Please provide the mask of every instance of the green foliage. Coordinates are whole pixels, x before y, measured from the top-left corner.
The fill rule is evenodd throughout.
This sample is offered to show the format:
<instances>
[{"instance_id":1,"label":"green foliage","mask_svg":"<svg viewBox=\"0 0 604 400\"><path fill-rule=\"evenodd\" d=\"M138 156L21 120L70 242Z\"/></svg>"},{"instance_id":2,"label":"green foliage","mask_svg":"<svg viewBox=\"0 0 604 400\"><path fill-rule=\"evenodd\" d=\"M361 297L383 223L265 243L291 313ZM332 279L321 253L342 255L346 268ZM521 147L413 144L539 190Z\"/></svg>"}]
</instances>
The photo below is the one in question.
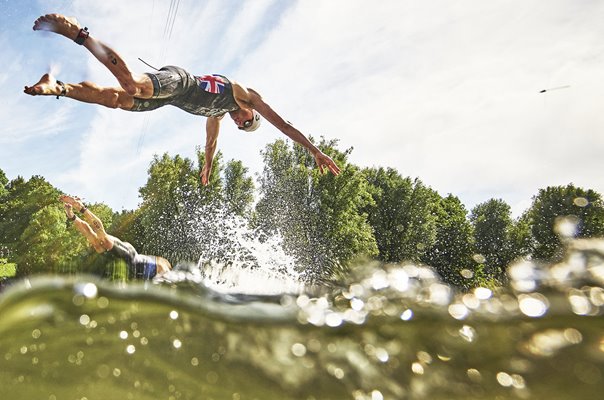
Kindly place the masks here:
<instances>
[{"instance_id":1,"label":"green foliage","mask_svg":"<svg viewBox=\"0 0 604 400\"><path fill-rule=\"evenodd\" d=\"M31 218L34 214L48 205L55 204L60 193L40 176L34 176L28 182L20 177L13 180L6 185L7 192L4 196L0 205L0 244L4 249L4 255L12 259L17 259L19 255L17 247L22 234L30 223ZM19 247L23 250L23 245Z\"/></svg>"},{"instance_id":2,"label":"green foliage","mask_svg":"<svg viewBox=\"0 0 604 400\"><path fill-rule=\"evenodd\" d=\"M531 230L534 240L534 257L541 259L557 258L561 256L562 248L560 240L555 231L555 225L558 217L573 216L578 220L577 237L591 237L604 235L604 208L601 195L592 190L585 190L570 184L566 186L549 187L539 190L538 194L534 199L528 214L531 226Z\"/></svg>"},{"instance_id":3,"label":"green foliage","mask_svg":"<svg viewBox=\"0 0 604 400\"><path fill-rule=\"evenodd\" d=\"M245 216L249 215L254 198L254 186L253 179L246 175L248 170L243 165L241 161L232 160L228 162L224 171L224 195L223 193L224 202L227 212L241 216Z\"/></svg>"},{"instance_id":4,"label":"green foliage","mask_svg":"<svg viewBox=\"0 0 604 400\"><path fill-rule=\"evenodd\" d=\"M375 256L377 250L371 230L361 209L371 202L366 181L357 167L347 163L348 151L343 153L335 149L335 142L320 142L319 148L334 159L341 169L341 174L337 177L330 174L321 174L315 166L314 160L310 154L300 146L296 145L291 150L281 139L267 146L263 154L265 165L260 184L261 195L256 207L256 224L263 230L270 233L279 232L282 236L285 249L296 256L298 265L311 274L310 279L319 279L328 278L334 273L344 273L339 267L345 266L352 259L362 255Z\"/></svg>"},{"instance_id":5,"label":"green foliage","mask_svg":"<svg viewBox=\"0 0 604 400\"><path fill-rule=\"evenodd\" d=\"M99 218L103 224L105 231L110 230L114 217L114 213L112 209L107 205L103 203L97 203L91 204L86 206L89 210Z\"/></svg>"},{"instance_id":6,"label":"green foliage","mask_svg":"<svg viewBox=\"0 0 604 400\"><path fill-rule=\"evenodd\" d=\"M531 230L531 224L528 211L526 212L514 222L510 230L511 252L511 258L528 257L533 253L535 245Z\"/></svg>"},{"instance_id":7,"label":"green foliage","mask_svg":"<svg viewBox=\"0 0 604 400\"><path fill-rule=\"evenodd\" d=\"M77 257L86 249L86 244L84 239L72 229L68 229L63 208L54 203L43 208L32 215L30 222L22 234L19 241L17 262L18 266L18 272L20 276L36 273L64 272L71 269L77 261Z\"/></svg>"},{"instance_id":8,"label":"green foliage","mask_svg":"<svg viewBox=\"0 0 604 400\"><path fill-rule=\"evenodd\" d=\"M472 270L475 263L472 258L473 252L473 229L467 218L467 211L459 199L452 195L439 199L436 205L436 239L425 255L423 261L437 270L445 282L463 288L469 287L472 283L461 276L461 271L465 269Z\"/></svg>"},{"instance_id":9,"label":"green foliage","mask_svg":"<svg viewBox=\"0 0 604 400\"><path fill-rule=\"evenodd\" d=\"M319 221L318 228L323 237L322 241L323 247L328 255L326 260L336 260L339 265L347 265L353 258L372 256L377 256L378 252L377 245L366 215L362 211L372 200L369 190L369 186L359 168L347 162L347 157L353 149L349 149L345 152L339 152L336 148L336 141L327 142L323 141L318 145L323 151L332 156L341 168L341 174L336 177L329 173L321 174L312 161L311 173L313 190L311 192L319 202L316 217ZM302 148L298 146L298 151Z\"/></svg>"},{"instance_id":10,"label":"green foliage","mask_svg":"<svg viewBox=\"0 0 604 400\"><path fill-rule=\"evenodd\" d=\"M224 168L223 165L222 154L220 151L215 154L212 165L212 170L209 179L209 184L204 187L200 185L199 171L201 171L205 163L205 152L198 147L197 149L197 158L199 169L198 171L195 171L196 187L199 188L199 201L203 204L214 204L222 200L222 193L223 187L221 177Z\"/></svg>"},{"instance_id":11,"label":"green foliage","mask_svg":"<svg viewBox=\"0 0 604 400\"><path fill-rule=\"evenodd\" d=\"M364 170L364 174L371 187L369 190L374 201L363 209L368 215L368 220L373 230L379 251L379 258L386 262L414 261L419 262L425 255L427 250L434 245L436 238L436 223L435 208L439 198L438 194L417 179L404 178L394 169L373 168Z\"/></svg>"},{"instance_id":12,"label":"green foliage","mask_svg":"<svg viewBox=\"0 0 604 400\"><path fill-rule=\"evenodd\" d=\"M487 269L484 264L478 264L473 272L474 274L472 280L472 287L481 287L490 289L494 291L501 287L502 283L495 278L492 274L486 272Z\"/></svg>"},{"instance_id":13,"label":"green foliage","mask_svg":"<svg viewBox=\"0 0 604 400\"><path fill-rule=\"evenodd\" d=\"M8 195L8 191L7 187L8 183L8 179L2 169L0 169L0 201L3 201L6 196Z\"/></svg>"},{"instance_id":14,"label":"green foliage","mask_svg":"<svg viewBox=\"0 0 604 400\"><path fill-rule=\"evenodd\" d=\"M161 157L155 156L148 170L149 176L146 184L139 191L142 198L140 225L142 229L143 244L137 250L142 253L160 255L171 261L191 258L191 241L187 234L187 223L189 219L189 210L194 207L198 207L204 200L209 201L220 192L215 188L220 184L213 173L210 182L210 188L200 188L199 173L190 159L165 154ZM215 170L220 168L220 156L214 162Z\"/></svg>"},{"instance_id":15,"label":"green foliage","mask_svg":"<svg viewBox=\"0 0 604 400\"><path fill-rule=\"evenodd\" d=\"M123 241L131 243L136 249L142 249L144 242L144 230L142 224L142 211L140 208L134 211L128 210L124 210L118 213L114 213L111 225L106 231L110 234L121 239Z\"/></svg>"},{"instance_id":16,"label":"green foliage","mask_svg":"<svg viewBox=\"0 0 604 400\"><path fill-rule=\"evenodd\" d=\"M505 269L509 263L513 258L514 252L512 248L512 241L511 236L512 226L511 209L509 205L502 200L498 199L491 199L474 207L471 212L470 219L474 228L474 239L476 252L484 258L484 262L487 273L501 281L505 281Z\"/></svg>"},{"instance_id":17,"label":"green foliage","mask_svg":"<svg viewBox=\"0 0 604 400\"><path fill-rule=\"evenodd\" d=\"M7 259L3 258L0 258L0 278L13 277L16 275L16 264L14 263L9 263Z\"/></svg>"}]
</instances>

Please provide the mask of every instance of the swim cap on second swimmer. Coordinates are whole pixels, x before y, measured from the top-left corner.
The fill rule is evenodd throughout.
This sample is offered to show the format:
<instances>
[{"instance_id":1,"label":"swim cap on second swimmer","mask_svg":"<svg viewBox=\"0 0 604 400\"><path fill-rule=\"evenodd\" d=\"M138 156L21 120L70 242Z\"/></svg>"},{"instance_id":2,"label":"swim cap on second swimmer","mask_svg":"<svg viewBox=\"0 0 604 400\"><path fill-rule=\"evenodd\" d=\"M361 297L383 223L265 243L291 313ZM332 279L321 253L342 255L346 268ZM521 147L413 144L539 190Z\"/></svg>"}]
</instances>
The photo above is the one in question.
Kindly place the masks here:
<instances>
[{"instance_id":1,"label":"swim cap on second swimmer","mask_svg":"<svg viewBox=\"0 0 604 400\"><path fill-rule=\"evenodd\" d=\"M247 132L252 132L254 131L260 126L261 122L261 117L259 113L254 110L252 110L252 119L247 121L244 123L243 127L239 128Z\"/></svg>"}]
</instances>

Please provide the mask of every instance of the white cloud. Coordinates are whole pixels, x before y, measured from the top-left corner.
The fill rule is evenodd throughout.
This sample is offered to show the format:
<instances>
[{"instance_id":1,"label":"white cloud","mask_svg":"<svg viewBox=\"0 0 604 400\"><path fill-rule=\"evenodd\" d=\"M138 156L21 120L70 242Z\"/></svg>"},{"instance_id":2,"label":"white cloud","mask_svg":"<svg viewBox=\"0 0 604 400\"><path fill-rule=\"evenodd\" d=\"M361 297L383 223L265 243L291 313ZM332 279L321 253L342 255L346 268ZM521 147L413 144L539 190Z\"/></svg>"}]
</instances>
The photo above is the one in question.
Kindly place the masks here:
<instances>
[{"instance_id":1,"label":"white cloud","mask_svg":"<svg viewBox=\"0 0 604 400\"><path fill-rule=\"evenodd\" d=\"M18 142L22 142L43 136L56 135L68 128L71 107L51 107L23 93L24 84L31 85L39 78L41 74L33 78L33 82L23 81L22 74L26 56L11 45L8 38L5 34L0 34L0 46L3 50L6 62L0 72L0 84L3 89L0 111L0 121L2 121L2 134L0 138L0 145L9 146ZM31 118L31 116L44 112L50 109L54 112L43 119Z\"/></svg>"},{"instance_id":2,"label":"white cloud","mask_svg":"<svg viewBox=\"0 0 604 400\"><path fill-rule=\"evenodd\" d=\"M220 51L215 51L217 54L216 60L212 62L219 66L228 66L235 60L243 58L250 50L249 46L258 30L262 29L264 15L271 7L275 7L274 0L258 0L250 2L249 1L242 4L240 10L232 10L236 12L228 17L228 24L220 36L218 42L213 44Z\"/></svg>"},{"instance_id":3,"label":"white cloud","mask_svg":"<svg viewBox=\"0 0 604 400\"><path fill-rule=\"evenodd\" d=\"M386 165L396 167L401 173L416 176L440 191L460 195L465 202L473 204L504 193L509 201L517 201L517 194L529 198L538 187L580 180L602 192L604 179L598 176L596 167L587 172L580 165L597 163L592 146L602 149L604 140L594 134L602 125L599 109L601 85L602 26L597 22L604 5L597 3L577 5L566 0L554 3L528 2L511 7L509 2L424 2L420 3L379 2L376 7L355 8L356 2L324 2L318 13L314 4L302 2L284 18L281 25L242 69L245 74L261 80L263 93L270 93L288 116L297 119L307 132L320 132L329 137L340 137L343 147L354 146L353 161L366 165ZM570 83L569 90L539 95L540 88ZM571 150L575 161L568 158Z\"/></svg>"}]
</instances>

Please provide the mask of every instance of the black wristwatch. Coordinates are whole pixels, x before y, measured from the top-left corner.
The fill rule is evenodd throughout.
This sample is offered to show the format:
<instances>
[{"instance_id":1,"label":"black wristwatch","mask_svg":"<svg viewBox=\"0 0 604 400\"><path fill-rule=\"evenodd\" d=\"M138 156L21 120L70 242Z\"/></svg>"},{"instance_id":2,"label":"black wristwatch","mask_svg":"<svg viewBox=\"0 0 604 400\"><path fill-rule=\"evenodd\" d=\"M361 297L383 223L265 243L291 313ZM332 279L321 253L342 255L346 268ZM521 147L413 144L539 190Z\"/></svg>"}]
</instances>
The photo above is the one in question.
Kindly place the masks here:
<instances>
[{"instance_id":1,"label":"black wristwatch","mask_svg":"<svg viewBox=\"0 0 604 400\"><path fill-rule=\"evenodd\" d=\"M87 27L84 27L82 30L81 28L77 36L74 40L77 44L82 45L85 41L88 38L89 34Z\"/></svg>"}]
</instances>

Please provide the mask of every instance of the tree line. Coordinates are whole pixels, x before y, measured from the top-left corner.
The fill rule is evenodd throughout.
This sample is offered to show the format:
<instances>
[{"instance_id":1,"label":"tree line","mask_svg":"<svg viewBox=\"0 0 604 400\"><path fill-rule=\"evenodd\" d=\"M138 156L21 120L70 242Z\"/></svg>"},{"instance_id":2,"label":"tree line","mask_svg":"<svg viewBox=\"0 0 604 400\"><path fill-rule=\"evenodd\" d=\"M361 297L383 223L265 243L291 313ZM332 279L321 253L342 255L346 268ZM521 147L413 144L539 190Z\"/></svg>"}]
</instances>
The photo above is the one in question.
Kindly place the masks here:
<instances>
[{"instance_id":1,"label":"tree line","mask_svg":"<svg viewBox=\"0 0 604 400\"><path fill-rule=\"evenodd\" d=\"M161 255L175 264L184 261L198 262L200 255L209 259L226 259L237 249L232 237L221 227L224 221L235 218L246 223L259 238L280 234L284 251L296 258L296 266L313 282L336 280L346 275L360 258L377 259L386 263L411 262L433 266L446 283L465 289L481 285L500 285L506 283L505 267L519 257L553 261L561 256L563 247L554 227L561 217L569 217L576 221L576 237L604 236L604 209L600 193L570 185L540 189L523 215L514 219L509 205L501 199L489 199L468 211L454 194L442 196L418 179L412 179L391 168L361 168L347 161L352 149L339 150L336 142L322 139L317 147L333 158L343 171L339 176L319 173L310 154L298 145L290 147L282 139L271 143L261 152L264 164L256 187L246 168L237 159L224 162L220 153L216 156L209 186L200 186L199 173L204 161L204 153L198 148L196 160L165 154L155 156L149 165L147 182L139 190L141 202L137 209L116 212L102 202L88 206L103 222L109 233L133 244L140 253ZM39 176L9 180L0 169L0 262L15 265L17 277L38 273L92 273L124 279L126 266L107 267L106 260L92 251L83 237L67 224L62 205L57 201L61 191Z\"/></svg>"}]
</instances>

